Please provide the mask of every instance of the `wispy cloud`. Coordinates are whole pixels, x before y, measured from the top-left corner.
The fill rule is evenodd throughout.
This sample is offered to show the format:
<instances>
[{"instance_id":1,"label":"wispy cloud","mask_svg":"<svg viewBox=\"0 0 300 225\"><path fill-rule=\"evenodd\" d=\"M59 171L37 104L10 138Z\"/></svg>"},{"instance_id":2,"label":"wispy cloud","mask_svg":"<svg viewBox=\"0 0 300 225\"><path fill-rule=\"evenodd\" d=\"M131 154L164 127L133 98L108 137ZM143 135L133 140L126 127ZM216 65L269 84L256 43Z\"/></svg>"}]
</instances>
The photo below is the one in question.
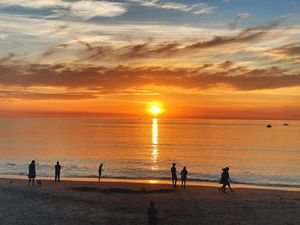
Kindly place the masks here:
<instances>
[{"instance_id":1,"label":"wispy cloud","mask_svg":"<svg viewBox=\"0 0 300 225\"><path fill-rule=\"evenodd\" d=\"M0 99L4 98L7 99L13 99L34 100L75 100L90 99L94 99L98 98L98 96L91 92L74 92L70 91L59 93L42 93L34 91L20 90L13 90L15 91L9 90L4 90L3 87L0 91Z\"/></svg>"},{"instance_id":2,"label":"wispy cloud","mask_svg":"<svg viewBox=\"0 0 300 225\"><path fill-rule=\"evenodd\" d=\"M182 55L190 55L196 54L200 51L212 49L218 54L220 54L220 50L216 52L216 48L221 48L225 46L231 46L231 50L234 47L239 49L247 44L255 41L257 43L265 39L270 39L269 32L271 31L283 21L279 19L267 25L247 28L233 35L216 36L208 40L202 41L195 40L191 41L180 40L174 41L166 41L159 43L150 40L142 43L134 43L122 45L118 47L111 45L94 45L86 41L81 40L77 42L81 44L84 48L82 50L89 54L84 59L96 60L100 59L105 60L127 60L138 59L140 60L152 58L175 58ZM47 50L43 55L51 55L47 53L54 53L55 51L70 46L58 45ZM232 54L234 50L232 50L227 54ZM274 36L270 37L274 39ZM76 42L72 43L76 45Z\"/></svg>"},{"instance_id":3,"label":"wispy cloud","mask_svg":"<svg viewBox=\"0 0 300 225\"><path fill-rule=\"evenodd\" d=\"M190 12L194 14L208 14L215 10L218 7L212 6L210 6L206 3L190 4L174 2L169 1L153 0L127 0L130 2L135 3L142 6L154 8L163 9L169 9L181 11L186 12Z\"/></svg>"},{"instance_id":4,"label":"wispy cloud","mask_svg":"<svg viewBox=\"0 0 300 225\"><path fill-rule=\"evenodd\" d=\"M46 50L42 55L42 56L46 56L46 57L51 55L53 54L60 49L62 49L66 48L70 46L70 44L69 44L65 43L67 44L62 44L51 47Z\"/></svg>"},{"instance_id":5,"label":"wispy cloud","mask_svg":"<svg viewBox=\"0 0 300 225\"><path fill-rule=\"evenodd\" d=\"M281 60L285 60L290 61L300 62L300 42L294 42L296 43L292 43L285 45L272 49L268 49L266 52L271 55Z\"/></svg>"},{"instance_id":6,"label":"wispy cloud","mask_svg":"<svg viewBox=\"0 0 300 225\"><path fill-rule=\"evenodd\" d=\"M126 4L121 3L117 2L106 1L86 0L73 1L57 0L42 0L44 1L36 0L4 0L0 2L0 7L20 6L20 7L36 9L48 9L53 12L53 16L68 16L68 15L80 17L84 19L89 19L95 17L114 17L119 16L127 12L127 8Z\"/></svg>"},{"instance_id":7,"label":"wispy cloud","mask_svg":"<svg viewBox=\"0 0 300 225\"><path fill-rule=\"evenodd\" d=\"M25 8L29 8L38 9L43 8L62 7L67 7L68 3L63 1L64 0L42 0L44 1L36 0L1 0L0 5L0 6L4 7L15 6L20 6Z\"/></svg>"},{"instance_id":8,"label":"wispy cloud","mask_svg":"<svg viewBox=\"0 0 300 225\"><path fill-rule=\"evenodd\" d=\"M115 2L101 1L94 1L91 0L87 1L81 1L75 2L69 5L72 15L83 17L83 18L87 19L98 16L105 17L112 17L119 16L127 12L127 8L125 4Z\"/></svg>"},{"instance_id":9,"label":"wispy cloud","mask_svg":"<svg viewBox=\"0 0 300 225\"><path fill-rule=\"evenodd\" d=\"M236 29L239 22L245 18L249 16L249 13L238 13L233 20L234 21L229 22L229 28L232 29Z\"/></svg>"},{"instance_id":10,"label":"wispy cloud","mask_svg":"<svg viewBox=\"0 0 300 225\"><path fill-rule=\"evenodd\" d=\"M15 55L14 53L9 53L7 56L0 58L0 63L4 63L12 59Z\"/></svg>"}]
</instances>

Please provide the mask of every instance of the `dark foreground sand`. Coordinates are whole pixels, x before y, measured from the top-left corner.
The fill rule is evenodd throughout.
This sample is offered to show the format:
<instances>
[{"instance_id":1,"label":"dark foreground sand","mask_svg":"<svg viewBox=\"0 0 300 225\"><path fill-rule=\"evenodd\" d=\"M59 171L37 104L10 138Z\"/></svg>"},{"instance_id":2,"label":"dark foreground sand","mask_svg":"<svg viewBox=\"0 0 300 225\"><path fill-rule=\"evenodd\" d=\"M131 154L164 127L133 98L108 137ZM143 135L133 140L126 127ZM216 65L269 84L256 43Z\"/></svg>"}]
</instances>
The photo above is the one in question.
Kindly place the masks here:
<instances>
[{"instance_id":1,"label":"dark foreground sand","mask_svg":"<svg viewBox=\"0 0 300 225\"><path fill-rule=\"evenodd\" d=\"M147 224L147 218L146 211L150 200L156 201L159 214L159 225L166 225L246 225L300 225L300 192L279 191L275 190L241 189L235 189L234 193L223 194L218 192L217 188L193 186L183 190L179 188L173 192L170 185L122 183L108 183L74 182L68 181L57 184L51 181L42 181L42 187L27 186L26 180L14 180L12 185L8 179L0 179L0 225L7 225L86 225L90 224L105 225L140 225ZM140 192L142 185L147 189L146 193Z\"/></svg>"}]
</instances>

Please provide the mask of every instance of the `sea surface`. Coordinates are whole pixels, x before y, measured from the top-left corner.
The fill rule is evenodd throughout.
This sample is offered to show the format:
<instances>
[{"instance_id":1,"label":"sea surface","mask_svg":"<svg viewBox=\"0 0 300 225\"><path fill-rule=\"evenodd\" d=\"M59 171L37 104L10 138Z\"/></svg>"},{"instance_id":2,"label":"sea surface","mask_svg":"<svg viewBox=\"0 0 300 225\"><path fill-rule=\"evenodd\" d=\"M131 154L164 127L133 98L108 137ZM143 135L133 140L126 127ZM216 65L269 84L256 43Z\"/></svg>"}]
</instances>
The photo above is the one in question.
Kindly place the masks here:
<instances>
[{"instance_id":1,"label":"sea surface","mask_svg":"<svg viewBox=\"0 0 300 225\"><path fill-rule=\"evenodd\" d=\"M236 183L267 186L290 187L300 187L300 121L225 120L185 120L147 119L86 119L10 118L0 118L0 176L19 175L26 177L28 173L28 165L32 159L36 160L37 176L50 177L54 176L54 166L56 161L60 161L62 168L62 177L75 178L96 178L99 164L103 162L103 177L110 178L158 180L165 180L170 178L170 167L174 161L177 165L178 176L183 166L187 167L189 180L215 182L219 181L222 167L229 166L232 180ZM272 128L265 128L268 123L272 124ZM282 126L287 122L289 126Z\"/></svg>"}]
</instances>

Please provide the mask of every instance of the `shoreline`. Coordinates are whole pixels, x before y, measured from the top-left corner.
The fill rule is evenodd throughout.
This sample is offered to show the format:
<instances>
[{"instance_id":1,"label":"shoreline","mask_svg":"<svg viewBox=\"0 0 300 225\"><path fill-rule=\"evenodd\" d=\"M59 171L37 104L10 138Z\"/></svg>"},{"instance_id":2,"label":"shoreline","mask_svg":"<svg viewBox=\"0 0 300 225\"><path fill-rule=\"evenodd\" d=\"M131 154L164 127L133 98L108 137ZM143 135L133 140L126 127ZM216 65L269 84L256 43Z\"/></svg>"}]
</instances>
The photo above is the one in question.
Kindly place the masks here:
<instances>
[{"instance_id":1,"label":"shoreline","mask_svg":"<svg viewBox=\"0 0 300 225\"><path fill-rule=\"evenodd\" d=\"M15 179L11 184L9 179L0 178L0 223L4 225L47 225L51 224L62 225L68 224L77 225L147 225L147 211L150 201L155 201L158 212L159 225L217 225L221 224L230 225L259 225L263 224L274 225L297 225L300 217L300 192L239 188L233 187L234 192L225 194L218 191L216 187L188 185L186 189L174 188L169 184L153 183L142 183L79 181L63 181L57 184L52 180L42 180L42 185L29 186L25 179Z\"/></svg>"},{"instance_id":2,"label":"shoreline","mask_svg":"<svg viewBox=\"0 0 300 225\"><path fill-rule=\"evenodd\" d=\"M116 178L101 178L101 182L106 183L123 183L142 184L165 185L171 185L171 180L148 179L136 179ZM236 183L232 182L232 188L245 189L271 190L286 191L296 192L300 192L300 187L284 187L280 186L262 185L246 184ZM65 181L83 182L90 183L99 183L97 177L93 178L87 177L62 177L61 180L62 182ZM187 180L187 186L211 187L217 188L221 185L217 182L201 181L191 181ZM28 178L24 176L18 175L0 175L0 180L28 180ZM50 181L48 182L54 181L54 177L37 177L35 181L39 180ZM177 183L179 187L181 183L180 178Z\"/></svg>"}]
</instances>

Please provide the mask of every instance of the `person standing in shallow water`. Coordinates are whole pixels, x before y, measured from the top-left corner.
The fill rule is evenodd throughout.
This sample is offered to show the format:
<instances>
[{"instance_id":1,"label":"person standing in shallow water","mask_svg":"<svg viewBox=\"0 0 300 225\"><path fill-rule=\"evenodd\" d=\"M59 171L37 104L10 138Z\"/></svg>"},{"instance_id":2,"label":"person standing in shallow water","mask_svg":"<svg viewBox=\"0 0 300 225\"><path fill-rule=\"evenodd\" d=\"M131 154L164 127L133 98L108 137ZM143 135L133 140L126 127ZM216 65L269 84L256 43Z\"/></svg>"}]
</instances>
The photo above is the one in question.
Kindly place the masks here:
<instances>
[{"instance_id":1,"label":"person standing in shallow water","mask_svg":"<svg viewBox=\"0 0 300 225\"><path fill-rule=\"evenodd\" d=\"M155 208L155 203L154 201L150 201L148 210L147 215L148 213L148 225L158 225L158 217L157 219L158 212L156 206Z\"/></svg>"},{"instance_id":2,"label":"person standing in shallow water","mask_svg":"<svg viewBox=\"0 0 300 225\"><path fill-rule=\"evenodd\" d=\"M57 164L55 166L55 182L60 182L60 175L61 167L59 163L59 161L57 161Z\"/></svg>"},{"instance_id":3,"label":"person standing in shallow water","mask_svg":"<svg viewBox=\"0 0 300 225\"><path fill-rule=\"evenodd\" d=\"M101 163L98 170L98 181L100 182L101 177L102 173L102 171L105 171L101 168L103 167L103 163Z\"/></svg>"},{"instance_id":4,"label":"person standing in shallow water","mask_svg":"<svg viewBox=\"0 0 300 225\"><path fill-rule=\"evenodd\" d=\"M219 190L222 190L225 194L226 192L226 187L227 185L232 193L234 191L231 189L230 182L232 182L232 181L229 174L229 167L225 167L227 168L223 168L222 171L223 171L221 177L221 182L219 183L223 184L222 187L219 188Z\"/></svg>"},{"instance_id":5,"label":"person standing in shallow water","mask_svg":"<svg viewBox=\"0 0 300 225\"><path fill-rule=\"evenodd\" d=\"M188 172L186 169L186 167L184 167L181 172L182 187L182 188L186 188L186 183Z\"/></svg>"},{"instance_id":6,"label":"person standing in shallow water","mask_svg":"<svg viewBox=\"0 0 300 225\"><path fill-rule=\"evenodd\" d=\"M31 164L29 166L29 172L28 177L29 179L28 184L30 184L32 182L33 187L35 183L34 182L36 176L35 161L36 160L32 160Z\"/></svg>"},{"instance_id":7,"label":"person standing in shallow water","mask_svg":"<svg viewBox=\"0 0 300 225\"><path fill-rule=\"evenodd\" d=\"M171 166L172 181L173 187L176 187L177 181L177 176L176 165L174 162L172 168Z\"/></svg>"}]
</instances>

